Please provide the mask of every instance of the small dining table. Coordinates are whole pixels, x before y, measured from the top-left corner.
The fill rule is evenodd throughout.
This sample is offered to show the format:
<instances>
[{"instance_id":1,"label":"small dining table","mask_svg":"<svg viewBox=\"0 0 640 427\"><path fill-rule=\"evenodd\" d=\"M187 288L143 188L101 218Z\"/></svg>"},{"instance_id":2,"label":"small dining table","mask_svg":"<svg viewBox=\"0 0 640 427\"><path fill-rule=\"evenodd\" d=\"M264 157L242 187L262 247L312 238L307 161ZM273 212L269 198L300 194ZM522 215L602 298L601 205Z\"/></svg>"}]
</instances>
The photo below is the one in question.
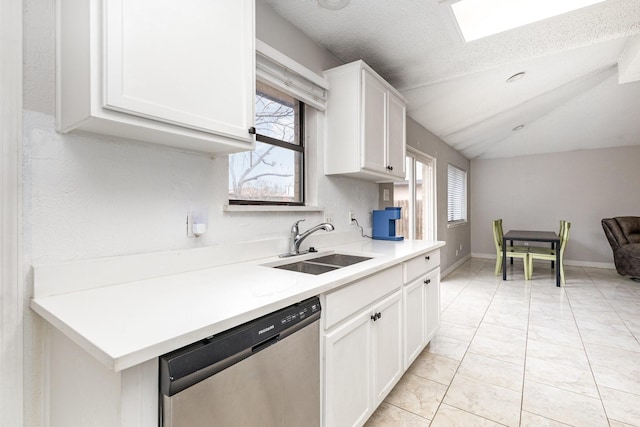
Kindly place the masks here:
<instances>
[{"instance_id":1,"label":"small dining table","mask_svg":"<svg viewBox=\"0 0 640 427\"><path fill-rule=\"evenodd\" d=\"M513 241L526 242L539 242L550 243L552 249L556 248L555 252L556 258L555 264L556 282L556 286L559 287L561 282L560 275L560 237L556 232L550 231L518 230L511 230L503 235L503 243L502 247L503 255L503 280L507 280L507 253L506 249L508 241L513 245Z\"/></svg>"}]
</instances>

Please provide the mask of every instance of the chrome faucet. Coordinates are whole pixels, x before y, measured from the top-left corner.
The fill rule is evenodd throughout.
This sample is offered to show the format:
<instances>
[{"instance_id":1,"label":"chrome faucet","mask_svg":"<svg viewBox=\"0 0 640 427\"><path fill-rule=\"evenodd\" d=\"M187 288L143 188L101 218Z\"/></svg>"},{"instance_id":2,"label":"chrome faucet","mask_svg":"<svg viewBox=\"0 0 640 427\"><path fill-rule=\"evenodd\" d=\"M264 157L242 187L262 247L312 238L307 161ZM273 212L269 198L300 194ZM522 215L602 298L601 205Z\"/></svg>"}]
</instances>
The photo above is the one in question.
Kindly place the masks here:
<instances>
[{"instance_id":1,"label":"chrome faucet","mask_svg":"<svg viewBox=\"0 0 640 427\"><path fill-rule=\"evenodd\" d=\"M305 240L308 236L317 231L322 229L328 232L332 231L336 228L330 223L322 223L315 226L300 234L298 224L306 220L302 219L295 222L291 228L290 237L291 235L290 241L289 252L280 256L283 257L298 255L308 252L309 251L300 252L300 246L303 240Z\"/></svg>"}]
</instances>

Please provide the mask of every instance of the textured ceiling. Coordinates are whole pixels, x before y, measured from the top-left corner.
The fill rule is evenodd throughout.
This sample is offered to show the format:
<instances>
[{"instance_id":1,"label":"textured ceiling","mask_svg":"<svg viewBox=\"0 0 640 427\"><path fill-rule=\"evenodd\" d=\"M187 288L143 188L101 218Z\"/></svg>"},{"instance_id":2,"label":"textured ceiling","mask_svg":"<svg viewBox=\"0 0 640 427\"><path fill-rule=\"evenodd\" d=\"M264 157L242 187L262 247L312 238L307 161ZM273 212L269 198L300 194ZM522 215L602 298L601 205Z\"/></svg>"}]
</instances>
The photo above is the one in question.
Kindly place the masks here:
<instances>
[{"instance_id":1,"label":"textured ceiling","mask_svg":"<svg viewBox=\"0 0 640 427\"><path fill-rule=\"evenodd\" d=\"M611 0L566 14L469 43L464 43L454 22L447 0L353 0L342 10L320 9L316 0L260 0L269 5L279 14L341 60L347 62L363 59L402 93L408 101L408 115L469 158L490 158L633 145L640 144L640 0ZM631 82L619 85L618 63L623 60L630 64L623 77ZM513 83L505 83L506 78L521 71L526 73L525 77ZM516 131L511 130L522 123L523 129Z\"/></svg>"}]
</instances>

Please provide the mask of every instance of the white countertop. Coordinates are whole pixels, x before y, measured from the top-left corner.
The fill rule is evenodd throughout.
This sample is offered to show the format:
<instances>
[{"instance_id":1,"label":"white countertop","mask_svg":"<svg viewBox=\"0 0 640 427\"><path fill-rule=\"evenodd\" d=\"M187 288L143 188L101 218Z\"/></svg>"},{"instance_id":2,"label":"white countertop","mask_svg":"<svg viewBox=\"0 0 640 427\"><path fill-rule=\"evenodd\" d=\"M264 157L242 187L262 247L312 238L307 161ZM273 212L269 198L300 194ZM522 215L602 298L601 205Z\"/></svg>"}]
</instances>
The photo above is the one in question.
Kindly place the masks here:
<instances>
[{"instance_id":1,"label":"white countertop","mask_svg":"<svg viewBox=\"0 0 640 427\"><path fill-rule=\"evenodd\" d=\"M397 241L365 240L359 242L327 248L333 251L357 255L373 255L373 259L319 275L292 272L262 265L276 262L297 261L299 257L284 259L273 257L119 284L32 299L31 308L115 373L126 369L186 345L313 296L318 295L413 257L444 246L444 242L411 240Z\"/></svg>"}]
</instances>

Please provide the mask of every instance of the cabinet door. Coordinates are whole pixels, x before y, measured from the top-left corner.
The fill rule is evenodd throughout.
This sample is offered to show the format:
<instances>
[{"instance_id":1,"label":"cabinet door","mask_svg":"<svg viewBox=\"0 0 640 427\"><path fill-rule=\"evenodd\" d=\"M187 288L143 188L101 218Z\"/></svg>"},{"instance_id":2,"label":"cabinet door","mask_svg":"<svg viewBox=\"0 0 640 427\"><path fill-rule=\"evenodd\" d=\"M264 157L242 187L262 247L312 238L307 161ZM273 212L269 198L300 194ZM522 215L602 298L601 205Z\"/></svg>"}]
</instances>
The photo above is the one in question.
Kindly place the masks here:
<instances>
[{"instance_id":1,"label":"cabinet door","mask_svg":"<svg viewBox=\"0 0 640 427\"><path fill-rule=\"evenodd\" d=\"M438 268L428 274L425 280L425 305L426 309L425 313L426 317L426 342L430 341L437 331L440 321L440 269Z\"/></svg>"},{"instance_id":2,"label":"cabinet door","mask_svg":"<svg viewBox=\"0 0 640 427\"><path fill-rule=\"evenodd\" d=\"M370 349L371 310L365 310L334 331L325 336L325 363L324 382L325 386L324 413L324 425L328 427L333 426L345 426L362 425L373 410L370 396L371 388L371 373L372 357Z\"/></svg>"},{"instance_id":3,"label":"cabinet door","mask_svg":"<svg viewBox=\"0 0 640 427\"><path fill-rule=\"evenodd\" d=\"M103 24L105 39L105 73L103 83L103 107L109 109L238 139L252 141L247 129L253 125L255 90L254 25L253 0L184 1L162 0L106 0Z\"/></svg>"},{"instance_id":4,"label":"cabinet door","mask_svg":"<svg viewBox=\"0 0 640 427\"><path fill-rule=\"evenodd\" d=\"M383 400L400 378L403 372L402 347L402 293L399 291L373 307L373 315L378 315L372 328L373 352L374 356L373 367L374 405L376 406Z\"/></svg>"},{"instance_id":5,"label":"cabinet door","mask_svg":"<svg viewBox=\"0 0 640 427\"><path fill-rule=\"evenodd\" d=\"M386 103L387 91L384 85L374 76L366 70L362 70L362 83L363 87L362 96L362 130L363 140L361 141L362 147L362 167L376 172L386 172L386 131Z\"/></svg>"},{"instance_id":6,"label":"cabinet door","mask_svg":"<svg viewBox=\"0 0 640 427\"><path fill-rule=\"evenodd\" d=\"M400 99L396 97L393 93L388 92L388 135L387 158L387 165L393 169L389 169L389 174L405 179L406 134L406 108L404 102Z\"/></svg>"},{"instance_id":7,"label":"cabinet door","mask_svg":"<svg viewBox=\"0 0 640 427\"><path fill-rule=\"evenodd\" d=\"M424 279L420 278L409 285L405 286L403 290L404 318L404 366L406 371L423 349L425 342L425 299L424 292L425 290Z\"/></svg>"}]
</instances>

